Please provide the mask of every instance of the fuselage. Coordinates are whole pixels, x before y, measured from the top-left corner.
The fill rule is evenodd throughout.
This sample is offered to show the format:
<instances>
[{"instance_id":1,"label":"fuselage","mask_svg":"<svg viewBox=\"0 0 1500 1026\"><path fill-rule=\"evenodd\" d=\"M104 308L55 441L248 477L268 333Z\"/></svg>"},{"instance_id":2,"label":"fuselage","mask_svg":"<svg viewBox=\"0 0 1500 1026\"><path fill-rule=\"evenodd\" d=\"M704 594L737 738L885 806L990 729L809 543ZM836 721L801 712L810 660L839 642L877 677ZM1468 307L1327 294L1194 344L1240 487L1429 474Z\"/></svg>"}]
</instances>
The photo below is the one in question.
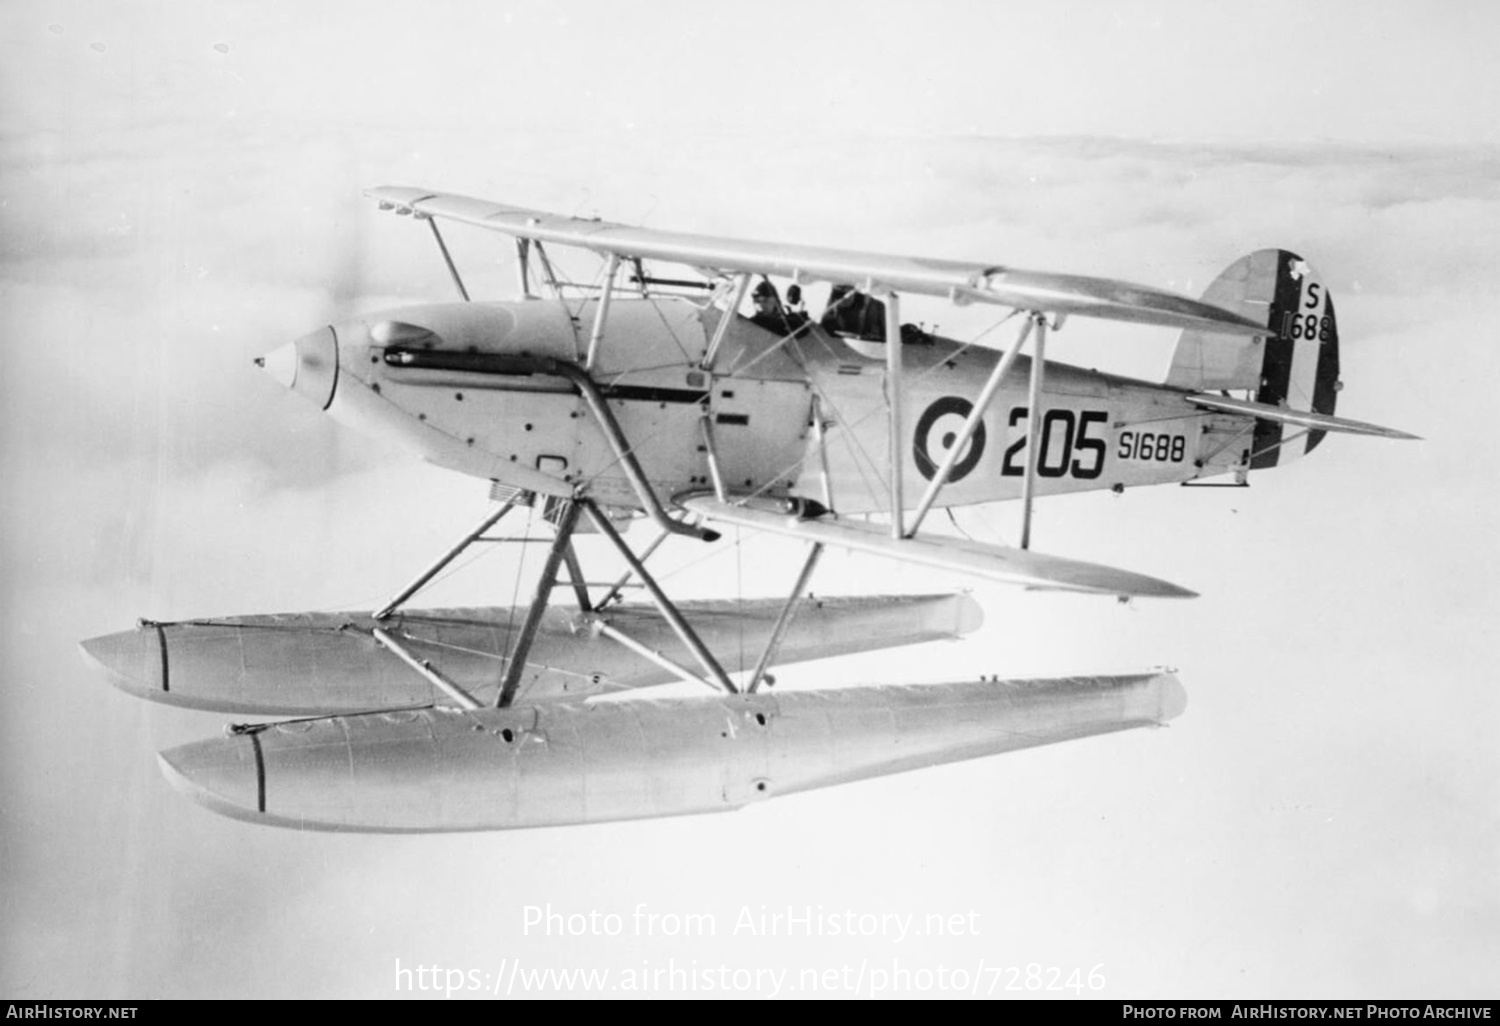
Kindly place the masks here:
<instances>
[{"instance_id":1,"label":"fuselage","mask_svg":"<svg viewBox=\"0 0 1500 1026\"><path fill-rule=\"evenodd\" d=\"M811 499L850 514L888 510L890 471L885 343L839 336L810 323L789 339L736 314L708 368L703 360L723 311L678 297L614 300L590 375L651 487L663 498L713 487L710 451L716 456L723 486L737 495ZM587 347L595 303L536 300L418 306L374 314L306 336L282 359L278 376L347 425L404 446L437 465L546 496L586 496L614 506L639 507L618 450L573 382L545 371L549 361L578 363ZM1048 362L1036 493L1045 494L1174 482L1241 469L1248 464L1253 420L1197 409L1181 390ZM903 506L914 508L953 444L1000 353L914 332L902 345ZM1016 362L937 500L939 507L1018 498L1027 458L1027 357Z\"/></svg>"}]
</instances>

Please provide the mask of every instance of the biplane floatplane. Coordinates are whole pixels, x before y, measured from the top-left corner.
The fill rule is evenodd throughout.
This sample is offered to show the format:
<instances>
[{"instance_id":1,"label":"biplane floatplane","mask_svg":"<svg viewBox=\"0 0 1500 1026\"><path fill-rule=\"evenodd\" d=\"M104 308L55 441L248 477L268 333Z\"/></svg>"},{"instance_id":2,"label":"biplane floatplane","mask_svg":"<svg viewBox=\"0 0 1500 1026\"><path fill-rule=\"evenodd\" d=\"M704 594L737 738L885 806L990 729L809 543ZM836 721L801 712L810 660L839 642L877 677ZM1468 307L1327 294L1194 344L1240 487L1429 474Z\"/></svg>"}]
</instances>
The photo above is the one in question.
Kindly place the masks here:
<instances>
[{"instance_id":1,"label":"biplane floatplane","mask_svg":"<svg viewBox=\"0 0 1500 1026\"><path fill-rule=\"evenodd\" d=\"M1194 593L1150 576L1038 553L1029 546L1034 496L1245 475L1311 452L1328 432L1413 437L1334 415L1339 349L1332 296L1299 256L1267 249L1233 263L1199 301L1115 280L673 233L546 213L420 189L383 187L370 192L381 208L427 222L462 301L379 312L320 329L258 360L268 373L345 424L489 483L498 508L380 609L368 614L302 614L159 622L83 643L125 691L172 705L294 719L230 726L225 736L163 752L166 775L210 809L254 822L324 830L451 831L577 823L734 809L771 796L1168 720L1184 709L1183 689L1170 673L767 692L773 665L962 636L980 625L978 606L965 594L803 599L824 546L837 546L1028 587L1123 597L1184 598ZM808 552L785 600L673 602L644 564L665 538L716 539L714 524L777 533L806 543ZM512 510L526 505L553 527L546 558L527 609L410 610L407 600ZM1181 329L1169 376L1161 385L1045 362L1046 338L1073 316ZM443 218L514 237L521 299L472 302L437 224ZM906 294L1009 307L1019 330L1003 352L936 336L901 320ZM921 531L934 508L1021 499L1019 546L987 545ZM584 576L576 542L589 531L623 556L627 575L602 585ZM547 247L579 247L603 258L602 276L588 287L565 282ZM710 689L702 697L647 699L634 691L683 679ZM655 522L657 538L637 553L621 534L636 516ZM826 308L810 317L800 295L810 285L829 286ZM730 668L726 652L759 651L753 664ZM550 603L555 588L571 589L576 609ZM697 278L662 278L659 266L689 268ZM643 590L650 603L622 602L629 588Z\"/></svg>"}]
</instances>

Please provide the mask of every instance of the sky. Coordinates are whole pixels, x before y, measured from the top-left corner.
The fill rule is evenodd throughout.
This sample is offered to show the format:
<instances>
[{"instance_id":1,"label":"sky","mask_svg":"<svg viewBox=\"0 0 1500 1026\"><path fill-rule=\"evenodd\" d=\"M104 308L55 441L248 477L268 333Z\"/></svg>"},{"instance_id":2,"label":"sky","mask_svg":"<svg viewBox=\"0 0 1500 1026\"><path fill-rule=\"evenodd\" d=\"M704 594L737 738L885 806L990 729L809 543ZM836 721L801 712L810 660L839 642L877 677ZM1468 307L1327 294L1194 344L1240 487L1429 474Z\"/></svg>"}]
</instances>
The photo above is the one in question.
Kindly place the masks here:
<instances>
[{"instance_id":1,"label":"sky","mask_svg":"<svg viewBox=\"0 0 1500 1026\"><path fill-rule=\"evenodd\" d=\"M867 997L879 972L916 990L962 969L999 997L1079 978L1085 997L1493 997L1500 958L1500 756L1496 755L1497 409L1500 249L1499 7L1482 3L761 4L731 11L685 3L18 3L0 10L0 322L7 343L0 406L0 993L17 997L445 997L400 970L631 972L757 966L788 974L731 993L785 996L805 970ZM827 554L812 587L823 594L973 588L988 621L970 640L786 671L787 688L1178 667L1190 704L1174 724L779 799L733 815L449 837L301 835L217 818L171 791L156 767L157 750L216 734L226 717L146 705L112 689L82 664L76 641L152 618L374 606L482 514L486 488L350 434L252 368L249 360L345 312L451 297L426 234L359 201L360 188L407 183L660 227L1117 276L1194 295L1240 255L1273 244L1301 252L1337 295L1345 386L1338 412L1423 435L1419 444L1331 436L1315 454L1234 491L1160 489L1044 500L1033 536L1040 550L1150 573L1203 593L1187 604L1035 596L845 554ZM799 552L770 538L737 537L707 553L683 541L661 553L662 571L680 597L780 594L797 569ZM1049 357L1160 380L1175 340L1170 332L1073 322L1049 341ZM812 937L735 929L744 915L806 910L964 922L962 934ZM509 604L519 569L500 554L442 582L430 604ZM511 270L494 238L451 233L476 293L509 297ZM546 912L622 917L620 936L558 936L527 920ZM973 537L1014 542L1018 511L998 505L956 515ZM994 312L910 306L955 338L983 331ZM714 922L714 936L664 936L633 918L636 910ZM584 994L581 981L523 977L517 996Z\"/></svg>"}]
</instances>

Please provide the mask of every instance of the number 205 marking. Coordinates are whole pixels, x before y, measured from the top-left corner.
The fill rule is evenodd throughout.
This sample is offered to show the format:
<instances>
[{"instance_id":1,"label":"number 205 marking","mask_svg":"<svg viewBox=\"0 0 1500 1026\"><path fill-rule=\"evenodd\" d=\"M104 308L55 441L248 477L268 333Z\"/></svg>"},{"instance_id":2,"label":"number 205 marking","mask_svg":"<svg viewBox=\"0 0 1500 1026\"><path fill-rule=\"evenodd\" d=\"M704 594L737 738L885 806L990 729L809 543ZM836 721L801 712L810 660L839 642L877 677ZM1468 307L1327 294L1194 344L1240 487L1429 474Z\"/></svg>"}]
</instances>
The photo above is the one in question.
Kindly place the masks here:
<instances>
[{"instance_id":1,"label":"number 205 marking","mask_svg":"<svg viewBox=\"0 0 1500 1026\"><path fill-rule=\"evenodd\" d=\"M1182 435L1157 434L1149 432L1121 432L1117 457L1130 460L1181 463L1185 455L1186 438Z\"/></svg>"},{"instance_id":2,"label":"number 205 marking","mask_svg":"<svg viewBox=\"0 0 1500 1026\"><path fill-rule=\"evenodd\" d=\"M1039 443L1041 455L1037 468L1037 475L1044 478L1058 478L1066 476L1087 480L1098 478L1103 470L1107 449L1104 437L1090 437L1090 429L1106 427L1109 418L1106 411L1094 410L1075 412L1068 409L1051 409L1043 414ZM1024 432L1006 449L1001 476L1024 476L1025 466L1022 455L1028 438ZM1028 418L1028 408L1016 407L1010 411L1009 426L1013 431ZM1047 457L1060 454L1060 461L1049 465ZM1062 441L1054 445L1060 431Z\"/></svg>"}]
</instances>

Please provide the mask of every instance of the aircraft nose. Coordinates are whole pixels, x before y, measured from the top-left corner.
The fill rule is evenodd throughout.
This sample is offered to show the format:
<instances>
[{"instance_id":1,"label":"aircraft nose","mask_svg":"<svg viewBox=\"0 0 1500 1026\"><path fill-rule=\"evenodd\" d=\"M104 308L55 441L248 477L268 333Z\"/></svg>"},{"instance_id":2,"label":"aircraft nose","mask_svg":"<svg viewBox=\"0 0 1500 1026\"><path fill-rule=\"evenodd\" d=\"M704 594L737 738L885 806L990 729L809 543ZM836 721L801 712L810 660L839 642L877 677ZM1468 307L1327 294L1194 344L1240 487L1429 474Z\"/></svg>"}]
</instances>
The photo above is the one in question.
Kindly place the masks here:
<instances>
[{"instance_id":1,"label":"aircraft nose","mask_svg":"<svg viewBox=\"0 0 1500 1026\"><path fill-rule=\"evenodd\" d=\"M326 326L256 359L256 363L280 384L302 395L326 410L332 401L338 378L338 354L337 339L333 326Z\"/></svg>"}]
</instances>

